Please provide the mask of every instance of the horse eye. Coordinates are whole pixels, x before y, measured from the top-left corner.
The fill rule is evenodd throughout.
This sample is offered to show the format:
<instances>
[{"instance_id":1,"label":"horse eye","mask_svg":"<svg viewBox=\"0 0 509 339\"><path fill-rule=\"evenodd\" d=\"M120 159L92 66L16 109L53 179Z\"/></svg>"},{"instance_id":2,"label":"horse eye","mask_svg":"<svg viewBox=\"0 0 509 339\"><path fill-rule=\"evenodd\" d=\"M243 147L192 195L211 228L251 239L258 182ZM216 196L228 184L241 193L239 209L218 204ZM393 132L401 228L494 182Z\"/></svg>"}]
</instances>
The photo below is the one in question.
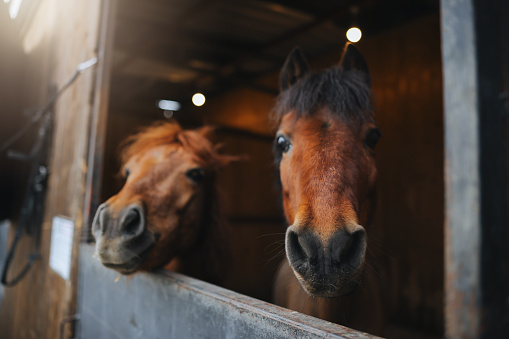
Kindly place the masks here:
<instances>
[{"instance_id":1,"label":"horse eye","mask_svg":"<svg viewBox=\"0 0 509 339\"><path fill-rule=\"evenodd\" d=\"M370 130L369 130L367 134L365 139L365 143L369 148L374 149L378 142L380 137L381 137L381 134L378 128L374 128Z\"/></svg>"},{"instance_id":2,"label":"horse eye","mask_svg":"<svg viewBox=\"0 0 509 339\"><path fill-rule=\"evenodd\" d=\"M290 141L288 139L283 136L278 136L276 140L277 147L284 153L288 152L292 146Z\"/></svg>"},{"instance_id":3,"label":"horse eye","mask_svg":"<svg viewBox=\"0 0 509 339\"><path fill-rule=\"evenodd\" d=\"M195 169L191 169L186 172L186 176L193 181L193 182L198 183L202 182L205 174L203 169L199 168L193 168Z\"/></svg>"},{"instance_id":4,"label":"horse eye","mask_svg":"<svg viewBox=\"0 0 509 339\"><path fill-rule=\"evenodd\" d=\"M127 169L124 169L124 175L126 179L127 179L130 173L129 169L125 168Z\"/></svg>"}]
</instances>

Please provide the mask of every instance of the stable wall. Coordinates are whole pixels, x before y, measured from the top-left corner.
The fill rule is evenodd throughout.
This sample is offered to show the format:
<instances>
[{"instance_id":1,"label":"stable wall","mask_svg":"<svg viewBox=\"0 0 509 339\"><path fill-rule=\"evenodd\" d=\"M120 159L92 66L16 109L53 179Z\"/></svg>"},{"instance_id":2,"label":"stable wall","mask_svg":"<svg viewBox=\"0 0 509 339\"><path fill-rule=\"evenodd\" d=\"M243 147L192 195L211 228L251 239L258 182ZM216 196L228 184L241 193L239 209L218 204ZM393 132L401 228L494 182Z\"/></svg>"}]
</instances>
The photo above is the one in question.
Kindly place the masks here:
<instances>
[{"instance_id":1,"label":"stable wall","mask_svg":"<svg viewBox=\"0 0 509 339\"><path fill-rule=\"evenodd\" d=\"M22 114L26 99L22 94L23 82L25 74L23 67L26 56L24 55L19 37L19 30L16 24L8 15L8 7L4 4L0 4L0 45L2 49L0 56L0 220L17 217L21 198L24 190L19 188L25 185L28 166L18 160L11 159L7 156L8 150L1 150L3 144L20 128L27 122L28 117ZM32 138L24 138L16 143L9 149L26 150Z\"/></svg>"},{"instance_id":2,"label":"stable wall","mask_svg":"<svg viewBox=\"0 0 509 339\"><path fill-rule=\"evenodd\" d=\"M434 335L443 335L443 229L444 225L443 140L442 73L441 65L439 16L435 15L390 32L384 33L365 41L360 47L366 55L368 63L372 71L377 120L383 135L377 150L377 162L379 170L379 201L376 224L380 234L380 259L388 273L387 279L390 287L388 312L394 325L407 327Z\"/></svg>"},{"instance_id":3,"label":"stable wall","mask_svg":"<svg viewBox=\"0 0 509 339\"><path fill-rule=\"evenodd\" d=\"M75 314L78 259L78 245L81 239L85 193L85 182L90 120L93 103L94 68L85 72L60 97L55 107L55 126L50 161L50 170L41 240L41 257L19 284L5 289L0 314L0 332L2 338L59 338L62 320ZM26 76L23 82L23 109L41 108L48 99L52 86L61 87L75 71L78 64L96 56L101 2L97 0L59 1L41 0L24 36L18 38L25 44L26 61L23 65ZM52 219L56 215L64 216L74 221L74 241L70 279L66 281L49 267L49 259ZM26 235L18 246L15 259L11 266L11 274L18 273L26 262L26 255L33 250L32 239ZM69 337L70 326L65 326L61 337ZM9 244L12 239L14 227L10 231Z\"/></svg>"}]
</instances>

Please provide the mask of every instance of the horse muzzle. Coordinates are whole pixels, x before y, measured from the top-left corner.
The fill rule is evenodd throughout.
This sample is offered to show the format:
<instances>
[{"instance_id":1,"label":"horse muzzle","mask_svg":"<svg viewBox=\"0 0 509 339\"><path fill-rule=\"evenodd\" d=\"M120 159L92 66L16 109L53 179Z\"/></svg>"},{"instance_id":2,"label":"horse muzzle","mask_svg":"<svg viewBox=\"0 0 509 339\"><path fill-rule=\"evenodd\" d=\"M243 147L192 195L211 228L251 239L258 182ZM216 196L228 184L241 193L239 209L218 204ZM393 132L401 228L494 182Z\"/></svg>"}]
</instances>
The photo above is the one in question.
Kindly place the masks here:
<instances>
[{"instance_id":1,"label":"horse muzzle","mask_svg":"<svg viewBox=\"0 0 509 339\"><path fill-rule=\"evenodd\" d=\"M291 226L286 231L286 254L291 267L303 288L312 296L331 298L339 297L350 293L358 286L364 265L366 248L366 232L361 226L357 225L351 227L339 229L326 238L321 237L310 227L303 228Z\"/></svg>"},{"instance_id":2,"label":"horse muzzle","mask_svg":"<svg viewBox=\"0 0 509 339\"><path fill-rule=\"evenodd\" d=\"M96 241L96 252L104 266L115 270L123 274L131 274L138 270L142 263L144 258L156 241L155 235L146 228L146 220L143 208L140 204L132 204L122 209L119 213L114 216L109 205L106 203L99 206L92 224L92 232Z\"/></svg>"}]
</instances>

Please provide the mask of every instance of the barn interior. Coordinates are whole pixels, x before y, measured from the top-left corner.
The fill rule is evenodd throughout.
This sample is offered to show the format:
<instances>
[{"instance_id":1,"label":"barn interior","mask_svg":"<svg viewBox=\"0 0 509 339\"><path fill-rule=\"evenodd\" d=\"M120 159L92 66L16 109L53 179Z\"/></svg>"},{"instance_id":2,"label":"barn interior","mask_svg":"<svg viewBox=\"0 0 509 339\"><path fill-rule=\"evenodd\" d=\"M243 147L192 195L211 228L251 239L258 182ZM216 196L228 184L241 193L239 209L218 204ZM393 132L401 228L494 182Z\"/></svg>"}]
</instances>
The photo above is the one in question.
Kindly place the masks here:
<instances>
[{"instance_id":1,"label":"barn interior","mask_svg":"<svg viewBox=\"0 0 509 339\"><path fill-rule=\"evenodd\" d=\"M100 203L117 192L123 183L119 175L119 144L128 135L156 121L174 119L187 129L208 124L218 126L216 139L224 145L222 153L248 155L246 160L232 164L220 174L219 183L223 191L225 212L234 232L235 269L227 284L230 289L267 301L271 301L271 288L276 270L283 257L283 236L286 225L281 210L273 163L272 147L274 130L269 116L279 91L278 84L279 70L292 47L300 46L313 69L326 68L338 62L345 42L347 29L355 25L362 30L362 38L356 44L366 59L371 71L376 120L383 136L377 148L378 186L379 196L375 221L368 231L368 236L376 241L377 261L370 264L379 272L378 278L384 292L384 308L388 321L384 336L391 338L436 338L444 336L444 253L443 246L444 212L442 69L440 50L439 0L338 0L146 0L117 0L116 12L107 20L113 29L113 45L109 46L111 65L102 185L99 194ZM51 89L39 85L50 73L50 45L42 43L43 50L28 56L14 37L21 28L0 20L1 35L0 74L5 81L0 82L3 97L0 106L4 112L21 112L30 107L39 107ZM12 205L24 195L17 177L28 169L6 156L2 155L0 191L0 220L19 210ZM1 114L0 135L3 141L29 119L30 110L24 114ZM36 135L32 133L15 145L19 149L28 149ZM179 103L179 107L165 110L158 107L159 100L171 100ZM206 100L203 106L195 106L191 100L194 93L204 93ZM21 7L20 16L31 17ZM64 197L51 196L55 201Z\"/></svg>"},{"instance_id":2,"label":"barn interior","mask_svg":"<svg viewBox=\"0 0 509 339\"><path fill-rule=\"evenodd\" d=\"M314 70L328 67L339 61L347 29L355 25L362 30L362 39L357 43L371 70L376 119L383 136L377 148L378 184L379 196L375 224L368 230L368 236L376 240L378 257L375 263L385 298L384 307L389 321L385 333L387 337L435 338L443 336L443 222L444 218L442 78L440 48L439 1L431 0L292 1L288 0L152 0L142 1L126 0L118 3L117 13L111 18L114 24L108 119L101 202L116 192L123 183L119 177L118 144L128 135L158 120L174 119L187 129L209 123L218 127L216 139L224 144L223 153L248 155L247 160L233 164L224 170L219 179L225 198L226 215L234 231L235 272L227 282L230 289L264 300L271 300L271 287L275 273L284 253L282 241L286 225L281 211L271 151L274 131L269 118L277 94L279 70L293 46L300 46ZM203 106L194 106L191 99L194 93L204 93L206 100ZM157 106L160 100L176 101L178 105L164 110Z\"/></svg>"}]
</instances>

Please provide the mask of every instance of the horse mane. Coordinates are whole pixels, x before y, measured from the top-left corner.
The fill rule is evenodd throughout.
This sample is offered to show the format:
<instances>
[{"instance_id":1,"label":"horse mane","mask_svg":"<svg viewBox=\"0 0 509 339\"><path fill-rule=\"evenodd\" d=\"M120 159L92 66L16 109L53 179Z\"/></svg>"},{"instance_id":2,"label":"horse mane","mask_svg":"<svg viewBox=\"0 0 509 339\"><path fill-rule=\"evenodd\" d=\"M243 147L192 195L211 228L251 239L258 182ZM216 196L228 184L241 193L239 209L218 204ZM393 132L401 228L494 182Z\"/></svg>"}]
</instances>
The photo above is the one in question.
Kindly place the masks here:
<instances>
[{"instance_id":1,"label":"horse mane","mask_svg":"<svg viewBox=\"0 0 509 339\"><path fill-rule=\"evenodd\" d=\"M128 137L122 144L121 160L124 165L131 157L154 147L177 143L187 151L191 152L202 162L209 172L209 179L205 183L205 201L201 229L195 245L191 250L190 256L194 264L201 266L203 270L204 279L214 283L220 282L228 270L228 264L231 260L231 250L229 232L229 227L222 212L220 192L216 180L216 175L219 170L229 163L240 159L240 157L218 154L219 145L215 145L206 137L214 129L210 127L203 127L196 130L183 130L177 122L157 122L151 126L143 128L138 133ZM191 271L197 267L187 267ZM186 267L182 267L185 274Z\"/></svg>"},{"instance_id":2,"label":"horse mane","mask_svg":"<svg viewBox=\"0 0 509 339\"><path fill-rule=\"evenodd\" d=\"M203 218L202 230L196 243L197 257L199 263L203 265L205 279L211 283L222 284L231 268L232 260L232 248L229 225L226 220L222 211L221 200L221 196L214 177L207 190L205 200L206 209Z\"/></svg>"},{"instance_id":3,"label":"horse mane","mask_svg":"<svg viewBox=\"0 0 509 339\"><path fill-rule=\"evenodd\" d=\"M183 130L177 123L171 122L158 122L150 126L142 128L138 133L131 135L124 140L120 145L121 150L120 157L122 164L124 164L133 156L144 152L152 148L177 142L177 135Z\"/></svg>"},{"instance_id":4,"label":"horse mane","mask_svg":"<svg viewBox=\"0 0 509 339\"><path fill-rule=\"evenodd\" d=\"M372 102L372 96L370 86L365 79L365 75L362 71L352 70L344 71L340 65L320 72L310 72L287 89L281 92L277 100L273 113L273 117L276 122L279 122L283 115L291 111L295 112L299 118L303 116L308 116L322 108L326 107L336 116L348 122L360 122L373 121Z\"/></svg>"},{"instance_id":5,"label":"horse mane","mask_svg":"<svg viewBox=\"0 0 509 339\"><path fill-rule=\"evenodd\" d=\"M219 146L215 146L203 135L209 133L212 127L203 127L197 130L183 130L178 123L172 121L168 122L157 122L150 126L142 129L137 133L126 138L121 145L122 150L120 158L123 165L133 156L144 152L154 147L176 143L180 144L184 149L192 153L200 159L209 170L216 171L228 164L228 163L237 159L237 157L227 155L223 155L218 153Z\"/></svg>"}]
</instances>

